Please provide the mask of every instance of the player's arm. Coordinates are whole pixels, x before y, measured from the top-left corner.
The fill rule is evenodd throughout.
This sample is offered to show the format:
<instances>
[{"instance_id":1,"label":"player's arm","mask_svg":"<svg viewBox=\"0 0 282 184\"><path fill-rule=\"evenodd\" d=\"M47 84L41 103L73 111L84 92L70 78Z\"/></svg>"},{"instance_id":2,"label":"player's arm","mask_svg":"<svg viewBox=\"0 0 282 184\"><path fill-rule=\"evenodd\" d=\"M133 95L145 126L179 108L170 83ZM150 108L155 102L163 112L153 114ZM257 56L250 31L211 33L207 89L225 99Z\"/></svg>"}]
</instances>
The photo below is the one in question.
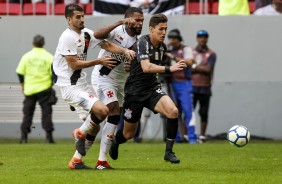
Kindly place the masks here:
<instances>
[{"instance_id":1,"label":"player's arm","mask_svg":"<svg viewBox=\"0 0 282 184\"><path fill-rule=\"evenodd\" d=\"M110 56L106 56L92 60L86 60L88 61L83 60L79 60L77 56L78 55L66 55L65 58L69 66L74 70L76 70L90 67L96 65L101 64L105 66L110 69L114 68L116 63Z\"/></svg>"},{"instance_id":2,"label":"player's arm","mask_svg":"<svg viewBox=\"0 0 282 184\"><path fill-rule=\"evenodd\" d=\"M132 24L134 24L135 20L132 18L126 18L121 20L120 20L114 23L103 27L99 29L94 32L94 37L98 39L105 39L109 37L110 32L116 28L117 27L123 24L130 26Z\"/></svg>"},{"instance_id":3,"label":"player's arm","mask_svg":"<svg viewBox=\"0 0 282 184\"><path fill-rule=\"evenodd\" d=\"M142 69L144 73L168 73L183 70L183 68L187 67L186 63L182 60L171 66L161 66L151 63L149 59L145 59L140 61Z\"/></svg>"},{"instance_id":4,"label":"player's arm","mask_svg":"<svg viewBox=\"0 0 282 184\"><path fill-rule=\"evenodd\" d=\"M184 51L183 56L184 56L183 58L174 56L174 55L170 53L166 53L166 54L170 59L175 61L176 62L180 62L178 61L184 60L184 61L187 65L188 66L192 66L195 62L193 58L193 52L191 48L190 47L186 47L182 50Z\"/></svg>"},{"instance_id":5,"label":"player's arm","mask_svg":"<svg viewBox=\"0 0 282 184\"><path fill-rule=\"evenodd\" d=\"M126 48L121 47L109 41L104 41L100 44L101 48L102 48L110 52L115 53L120 53L125 54L131 61L135 56L135 51L131 50L130 50Z\"/></svg>"},{"instance_id":6,"label":"player's arm","mask_svg":"<svg viewBox=\"0 0 282 184\"><path fill-rule=\"evenodd\" d=\"M137 57L137 61L140 62L141 66L142 69L144 73L167 73L174 72L180 70L184 70L182 69L186 67L186 65L183 60L179 62L172 66L161 66L154 64L150 62L150 49L149 51L150 46L149 42L143 37L137 41L137 50L138 52Z\"/></svg>"},{"instance_id":7,"label":"player's arm","mask_svg":"<svg viewBox=\"0 0 282 184\"><path fill-rule=\"evenodd\" d=\"M211 54L209 58L208 59L208 64L206 65L198 65L193 69L193 73L208 73L208 74L213 72L214 67L216 60L216 54Z\"/></svg>"}]
</instances>

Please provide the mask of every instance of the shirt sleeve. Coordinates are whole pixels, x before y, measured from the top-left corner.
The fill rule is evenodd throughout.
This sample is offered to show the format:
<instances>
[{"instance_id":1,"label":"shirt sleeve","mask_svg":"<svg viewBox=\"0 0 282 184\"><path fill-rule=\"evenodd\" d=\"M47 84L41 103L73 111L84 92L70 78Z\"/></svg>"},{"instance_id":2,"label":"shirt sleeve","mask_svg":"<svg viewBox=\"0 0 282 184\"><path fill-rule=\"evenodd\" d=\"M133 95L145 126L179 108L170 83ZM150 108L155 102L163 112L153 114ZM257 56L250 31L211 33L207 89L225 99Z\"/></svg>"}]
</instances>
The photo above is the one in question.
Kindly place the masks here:
<instances>
[{"instance_id":1,"label":"shirt sleeve","mask_svg":"<svg viewBox=\"0 0 282 184\"><path fill-rule=\"evenodd\" d=\"M17 73L23 75L27 74L26 73L26 67L25 62L26 64L26 59L25 54L21 59L17 67L16 72Z\"/></svg>"},{"instance_id":2,"label":"shirt sleeve","mask_svg":"<svg viewBox=\"0 0 282 184\"><path fill-rule=\"evenodd\" d=\"M64 56L73 55L77 55L77 45L74 38L72 36L68 35L62 35L62 37L61 37L59 42L61 50L61 54Z\"/></svg>"},{"instance_id":3,"label":"shirt sleeve","mask_svg":"<svg viewBox=\"0 0 282 184\"><path fill-rule=\"evenodd\" d=\"M214 53L209 56L207 64L213 68L215 66L216 60L216 54Z\"/></svg>"},{"instance_id":4,"label":"shirt sleeve","mask_svg":"<svg viewBox=\"0 0 282 184\"><path fill-rule=\"evenodd\" d=\"M183 57L184 55L184 59L194 59L193 55L193 51L192 48L185 46L187 47L184 47L183 52L184 50Z\"/></svg>"},{"instance_id":5,"label":"shirt sleeve","mask_svg":"<svg viewBox=\"0 0 282 184\"><path fill-rule=\"evenodd\" d=\"M140 62L141 60L145 60L150 58L149 53L149 43L146 39L145 40L143 36L142 38L140 38L137 42L137 61Z\"/></svg>"}]
</instances>

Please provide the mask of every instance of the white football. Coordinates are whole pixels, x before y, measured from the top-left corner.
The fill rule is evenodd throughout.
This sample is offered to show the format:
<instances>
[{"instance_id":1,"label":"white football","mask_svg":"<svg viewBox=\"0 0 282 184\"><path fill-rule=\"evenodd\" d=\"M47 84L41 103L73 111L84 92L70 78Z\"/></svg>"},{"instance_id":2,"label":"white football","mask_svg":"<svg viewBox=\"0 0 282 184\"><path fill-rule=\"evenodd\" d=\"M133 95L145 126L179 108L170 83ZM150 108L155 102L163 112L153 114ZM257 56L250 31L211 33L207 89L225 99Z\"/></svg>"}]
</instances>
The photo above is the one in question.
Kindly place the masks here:
<instances>
[{"instance_id":1,"label":"white football","mask_svg":"<svg viewBox=\"0 0 282 184\"><path fill-rule=\"evenodd\" d=\"M248 144L250 140L250 131L245 127L241 125L236 125L229 129L227 136L227 138L232 145L234 145L238 147L242 147Z\"/></svg>"}]
</instances>

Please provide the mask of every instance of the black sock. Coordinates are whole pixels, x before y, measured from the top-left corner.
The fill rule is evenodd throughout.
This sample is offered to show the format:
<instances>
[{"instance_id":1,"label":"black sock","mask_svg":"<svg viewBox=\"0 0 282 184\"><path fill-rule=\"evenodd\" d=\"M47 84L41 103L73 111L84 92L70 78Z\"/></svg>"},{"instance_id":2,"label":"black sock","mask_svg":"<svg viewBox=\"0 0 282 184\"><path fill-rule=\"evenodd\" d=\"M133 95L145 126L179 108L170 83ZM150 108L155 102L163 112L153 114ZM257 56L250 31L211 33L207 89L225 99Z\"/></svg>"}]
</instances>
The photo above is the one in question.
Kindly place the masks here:
<instances>
[{"instance_id":1,"label":"black sock","mask_svg":"<svg viewBox=\"0 0 282 184\"><path fill-rule=\"evenodd\" d=\"M122 130L118 130L115 137L117 143L120 144L121 144L127 141L128 140L124 137L123 132L123 130L121 129Z\"/></svg>"},{"instance_id":2,"label":"black sock","mask_svg":"<svg viewBox=\"0 0 282 184\"><path fill-rule=\"evenodd\" d=\"M172 151L173 145L177 134L178 128L178 118L174 118L174 119L167 118L167 122L166 131L167 135L166 142L166 149L167 153L168 151Z\"/></svg>"},{"instance_id":3,"label":"black sock","mask_svg":"<svg viewBox=\"0 0 282 184\"><path fill-rule=\"evenodd\" d=\"M93 136L89 134L87 134L86 137L87 140L90 141L94 141L96 137L97 136Z\"/></svg>"}]
</instances>

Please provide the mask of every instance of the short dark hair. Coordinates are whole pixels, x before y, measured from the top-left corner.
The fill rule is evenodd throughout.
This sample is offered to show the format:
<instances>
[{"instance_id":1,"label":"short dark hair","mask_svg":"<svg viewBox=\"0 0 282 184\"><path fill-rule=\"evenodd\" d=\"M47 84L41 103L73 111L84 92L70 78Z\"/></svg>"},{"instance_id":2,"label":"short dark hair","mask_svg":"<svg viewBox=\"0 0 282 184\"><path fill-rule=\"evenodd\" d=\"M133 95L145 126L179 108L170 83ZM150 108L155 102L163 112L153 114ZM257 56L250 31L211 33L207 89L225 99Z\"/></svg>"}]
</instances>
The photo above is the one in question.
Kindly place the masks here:
<instances>
[{"instance_id":1,"label":"short dark hair","mask_svg":"<svg viewBox=\"0 0 282 184\"><path fill-rule=\"evenodd\" d=\"M149 23L149 26L154 27L160 23L166 23L168 21L167 17L163 14L156 14L152 16Z\"/></svg>"},{"instance_id":2,"label":"short dark hair","mask_svg":"<svg viewBox=\"0 0 282 184\"><path fill-rule=\"evenodd\" d=\"M133 7L131 7L127 9L125 13L124 18L126 18L130 17L136 12L142 14L143 14L143 12L141 8Z\"/></svg>"},{"instance_id":3,"label":"short dark hair","mask_svg":"<svg viewBox=\"0 0 282 184\"><path fill-rule=\"evenodd\" d=\"M84 9L80 6L76 4L68 4L67 6L66 4L65 11L65 15L66 19L68 17L72 17L74 15L74 11L77 11L84 12Z\"/></svg>"},{"instance_id":4,"label":"short dark hair","mask_svg":"<svg viewBox=\"0 0 282 184\"><path fill-rule=\"evenodd\" d=\"M33 39L33 45L34 47L43 48L43 47L45 43L45 41L44 37L38 34L39 35L35 35Z\"/></svg>"}]
</instances>

